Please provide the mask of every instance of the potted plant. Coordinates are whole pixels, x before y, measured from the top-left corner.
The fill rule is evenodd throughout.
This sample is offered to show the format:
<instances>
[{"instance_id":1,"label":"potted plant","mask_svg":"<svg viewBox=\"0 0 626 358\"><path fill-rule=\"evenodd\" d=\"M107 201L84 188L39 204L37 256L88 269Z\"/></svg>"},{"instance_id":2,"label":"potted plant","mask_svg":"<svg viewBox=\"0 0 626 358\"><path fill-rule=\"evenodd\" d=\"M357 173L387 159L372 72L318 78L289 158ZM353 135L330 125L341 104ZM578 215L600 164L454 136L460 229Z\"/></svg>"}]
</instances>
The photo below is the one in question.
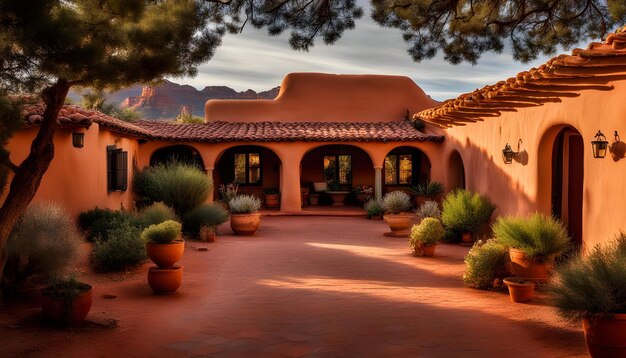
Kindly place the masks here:
<instances>
[{"instance_id":1,"label":"potted plant","mask_svg":"<svg viewBox=\"0 0 626 358\"><path fill-rule=\"evenodd\" d=\"M462 233L462 241L469 245L473 244L474 236L490 219L495 207L488 198L480 196L479 194L470 192L462 189L457 189L447 195L443 201L441 217L443 224L450 230Z\"/></svg>"},{"instance_id":2,"label":"potted plant","mask_svg":"<svg viewBox=\"0 0 626 358\"><path fill-rule=\"evenodd\" d=\"M231 228L236 235L253 235L257 230L260 224L260 213L257 212L260 209L261 203L257 197L250 195L241 195L232 199L229 203L231 214L230 222Z\"/></svg>"},{"instance_id":3,"label":"potted plant","mask_svg":"<svg viewBox=\"0 0 626 358\"><path fill-rule=\"evenodd\" d=\"M152 267L149 268L148 277L148 281L149 285L155 294L164 295L169 295L175 293L182 284L182 280L183 268L180 266L174 266L166 268Z\"/></svg>"},{"instance_id":4,"label":"potted plant","mask_svg":"<svg viewBox=\"0 0 626 358\"><path fill-rule=\"evenodd\" d=\"M511 301L521 303L530 301L534 295L535 283L528 279L521 277L508 277L503 280L504 283L508 288Z\"/></svg>"},{"instance_id":5,"label":"potted plant","mask_svg":"<svg viewBox=\"0 0 626 358\"><path fill-rule=\"evenodd\" d=\"M439 204L437 202L428 200L424 202L421 206L416 209L415 212L420 219L431 218L435 218L440 220L441 216L441 212L439 208Z\"/></svg>"},{"instance_id":6,"label":"potted plant","mask_svg":"<svg viewBox=\"0 0 626 358\"><path fill-rule=\"evenodd\" d=\"M444 229L441 223L438 219L431 217L425 217L419 225L414 225L411 229L411 233L409 241L410 248L412 249L414 255L420 255L428 257L432 257L434 255L437 243L441 240L444 232Z\"/></svg>"},{"instance_id":7,"label":"potted plant","mask_svg":"<svg viewBox=\"0 0 626 358\"><path fill-rule=\"evenodd\" d=\"M582 321L588 350L592 357L626 357L626 289L626 237L622 232L614 242L602 245L596 245L591 252L586 255L579 255L571 260L564 266L559 268L548 287L553 303L564 317L570 320L578 322Z\"/></svg>"},{"instance_id":8,"label":"potted plant","mask_svg":"<svg viewBox=\"0 0 626 358\"><path fill-rule=\"evenodd\" d=\"M180 223L172 220L168 220L159 224L151 225L141 233L141 238L146 244L146 250L149 258L160 268L167 268L171 267L182 257L184 250L184 242L182 238L182 227Z\"/></svg>"},{"instance_id":9,"label":"potted plant","mask_svg":"<svg viewBox=\"0 0 626 358\"><path fill-rule=\"evenodd\" d=\"M442 184L436 181L429 181L425 183L421 183L414 187L411 187L411 191L414 193L415 203L415 207L420 207L425 201L429 200L438 202L441 201L441 195L443 192L443 188Z\"/></svg>"},{"instance_id":10,"label":"potted plant","mask_svg":"<svg viewBox=\"0 0 626 358\"><path fill-rule=\"evenodd\" d=\"M328 189L326 193L332 200L332 206L344 206L344 201L347 195L350 194L350 191L342 190L341 185L335 182L328 182Z\"/></svg>"},{"instance_id":11,"label":"potted plant","mask_svg":"<svg viewBox=\"0 0 626 358\"><path fill-rule=\"evenodd\" d=\"M548 216L536 213L528 217L500 217L493 226L494 235L499 242L508 247L513 270L516 276L543 282L548 280L555 258L567 250L571 244L567 235L565 227L558 221Z\"/></svg>"},{"instance_id":12,"label":"potted plant","mask_svg":"<svg viewBox=\"0 0 626 358\"><path fill-rule=\"evenodd\" d=\"M353 193L355 194L356 198L359 203L364 204L368 202L368 201L372 199L374 192L374 188L370 185L364 184L360 184L353 188Z\"/></svg>"},{"instance_id":13,"label":"potted plant","mask_svg":"<svg viewBox=\"0 0 626 358\"><path fill-rule=\"evenodd\" d=\"M366 212L367 217L374 220L378 220L382 219L383 210L381 201L373 199L368 200L364 205L364 210L365 208Z\"/></svg>"},{"instance_id":14,"label":"potted plant","mask_svg":"<svg viewBox=\"0 0 626 358\"><path fill-rule=\"evenodd\" d=\"M409 195L401 191L392 191L385 195L382 200L382 207L385 214L383 217L385 221L389 226L391 231L384 234L385 236L398 237L409 237L409 229L411 228L413 215L407 213L410 207L410 199Z\"/></svg>"},{"instance_id":15,"label":"potted plant","mask_svg":"<svg viewBox=\"0 0 626 358\"><path fill-rule=\"evenodd\" d=\"M229 220L229 212L220 205L214 203L209 204L202 204L184 215L183 219L183 229L187 235L199 237L200 241L209 242L213 242L218 226Z\"/></svg>"},{"instance_id":16,"label":"potted plant","mask_svg":"<svg viewBox=\"0 0 626 358\"><path fill-rule=\"evenodd\" d=\"M267 188L263 190L265 201L265 207L268 208L279 208L280 206L280 193L278 189L276 188Z\"/></svg>"},{"instance_id":17,"label":"potted plant","mask_svg":"<svg viewBox=\"0 0 626 358\"><path fill-rule=\"evenodd\" d=\"M54 279L49 286L41 290L41 305L43 317L51 322L62 325L72 325L82 323L89 312L92 304L92 286L79 281L74 276L67 279Z\"/></svg>"}]
</instances>

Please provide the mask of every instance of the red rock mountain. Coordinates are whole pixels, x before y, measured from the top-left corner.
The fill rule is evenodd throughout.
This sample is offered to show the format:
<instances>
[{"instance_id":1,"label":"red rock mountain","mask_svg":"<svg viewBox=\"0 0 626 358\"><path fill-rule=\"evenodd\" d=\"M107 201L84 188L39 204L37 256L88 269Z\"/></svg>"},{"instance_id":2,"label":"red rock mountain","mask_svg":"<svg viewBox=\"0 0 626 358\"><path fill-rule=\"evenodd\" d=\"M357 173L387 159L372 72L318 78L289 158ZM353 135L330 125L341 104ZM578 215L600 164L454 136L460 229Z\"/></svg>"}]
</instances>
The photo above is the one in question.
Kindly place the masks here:
<instances>
[{"instance_id":1,"label":"red rock mountain","mask_svg":"<svg viewBox=\"0 0 626 358\"><path fill-rule=\"evenodd\" d=\"M204 103L210 99L273 99L278 95L279 87L258 93L252 90L238 92L231 88L224 86L208 86L200 91L189 85L180 85L169 81L165 81L157 86L135 86L111 93L108 97L108 102L119 104L122 108L132 108L140 111L145 119L171 119L180 114L183 107L194 115L204 117Z\"/></svg>"}]
</instances>

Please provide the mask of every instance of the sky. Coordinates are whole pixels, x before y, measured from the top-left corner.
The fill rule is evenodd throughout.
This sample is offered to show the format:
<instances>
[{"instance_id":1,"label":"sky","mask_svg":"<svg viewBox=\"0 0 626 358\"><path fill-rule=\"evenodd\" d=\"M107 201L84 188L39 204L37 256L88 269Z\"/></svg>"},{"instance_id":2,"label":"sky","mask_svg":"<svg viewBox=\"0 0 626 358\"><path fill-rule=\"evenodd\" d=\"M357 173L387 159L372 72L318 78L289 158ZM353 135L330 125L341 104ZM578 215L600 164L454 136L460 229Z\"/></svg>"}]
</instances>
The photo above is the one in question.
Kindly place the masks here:
<instances>
[{"instance_id":1,"label":"sky","mask_svg":"<svg viewBox=\"0 0 626 358\"><path fill-rule=\"evenodd\" d=\"M408 45L403 41L399 30L379 27L369 16L369 5L364 5L364 17L357 21L355 29L346 31L341 39L332 46L326 46L319 38L309 52L293 51L288 44L288 32L279 37L269 37L265 29L257 30L250 26L246 27L241 34L225 36L213 59L200 67L195 78L172 79L174 82L189 84L199 89L209 85L225 85L240 91L252 89L258 92L270 89L279 85L286 74L292 72L318 72L344 74L376 74L403 75L412 78L428 95L437 100L448 99L516 75L517 73L545 63L549 57L542 57L530 63L522 64L513 60L510 53L495 54L485 53L476 66L470 64L452 65L444 61L441 57L419 63L413 62L407 52Z\"/></svg>"}]
</instances>

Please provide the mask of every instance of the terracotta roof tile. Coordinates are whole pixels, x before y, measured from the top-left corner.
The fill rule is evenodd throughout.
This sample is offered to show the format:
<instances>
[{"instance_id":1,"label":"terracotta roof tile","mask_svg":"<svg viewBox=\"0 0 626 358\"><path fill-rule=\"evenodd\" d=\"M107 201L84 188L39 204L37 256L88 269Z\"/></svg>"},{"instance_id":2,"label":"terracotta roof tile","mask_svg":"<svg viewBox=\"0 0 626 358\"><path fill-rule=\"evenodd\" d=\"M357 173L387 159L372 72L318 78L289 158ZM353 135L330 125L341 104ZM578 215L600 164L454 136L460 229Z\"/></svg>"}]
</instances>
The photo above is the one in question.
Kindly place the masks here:
<instances>
[{"instance_id":1,"label":"terracotta roof tile","mask_svg":"<svg viewBox=\"0 0 626 358\"><path fill-rule=\"evenodd\" d=\"M547 103L559 103L563 97L578 97L583 90L612 90L614 86L607 84L612 80L626 78L626 27L616 33L609 35L604 43L592 43L585 49L575 49L571 55L561 55L553 58L541 66L520 73L515 77L461 95L455 99L448 100L436 107L419 112L412 119L420 119L443 127L447 127L485 120L489 117L496 117L505 111L515 111L519 108L537 106Z\"/></svg>"}]
</instances>

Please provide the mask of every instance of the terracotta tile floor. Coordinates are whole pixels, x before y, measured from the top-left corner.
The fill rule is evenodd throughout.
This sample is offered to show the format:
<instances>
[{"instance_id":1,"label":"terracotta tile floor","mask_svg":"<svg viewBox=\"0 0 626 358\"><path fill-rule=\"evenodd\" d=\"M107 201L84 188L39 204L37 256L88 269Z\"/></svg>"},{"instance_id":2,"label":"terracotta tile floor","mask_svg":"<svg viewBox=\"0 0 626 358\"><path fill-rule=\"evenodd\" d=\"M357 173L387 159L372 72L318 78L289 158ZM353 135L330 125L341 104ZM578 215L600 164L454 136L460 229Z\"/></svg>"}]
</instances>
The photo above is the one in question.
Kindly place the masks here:
<instances>
[{"instance_id":1,"label":"terracotta tile floor","mask_svg":"<svg viewBox=\"0 0 626 358\"><path fill-rule=\"evenodd\" d=\"M465 289L460 278L464 269L463 258L468 249L454 245L439 245L435 258L415 258L410 255L405 239L383 237L386 224L355 217L264 217L261 231L255 237L218 236L218 242L210 244L189 243L182 262L185 272L183 287L173 296L152 296L145 280L146 265L130 273L104 276L86 273L84 278L94 284L96 298L89 320L100 322L111 317L118 319L119 327L112 329L91 328L60 331L45 329L31 319L38 310L26 304L10 304L0 311L0 356L59 357L433 357L565 357L587 356L580 327L561 322L542 296L532 304L513 304L505 294ZM103 299L103 293L117 294L117 299ZM209 251L196 251L199 246L209 247ZM225 225L223 232L231 233Z\"/></svg>"}]
</instances>

